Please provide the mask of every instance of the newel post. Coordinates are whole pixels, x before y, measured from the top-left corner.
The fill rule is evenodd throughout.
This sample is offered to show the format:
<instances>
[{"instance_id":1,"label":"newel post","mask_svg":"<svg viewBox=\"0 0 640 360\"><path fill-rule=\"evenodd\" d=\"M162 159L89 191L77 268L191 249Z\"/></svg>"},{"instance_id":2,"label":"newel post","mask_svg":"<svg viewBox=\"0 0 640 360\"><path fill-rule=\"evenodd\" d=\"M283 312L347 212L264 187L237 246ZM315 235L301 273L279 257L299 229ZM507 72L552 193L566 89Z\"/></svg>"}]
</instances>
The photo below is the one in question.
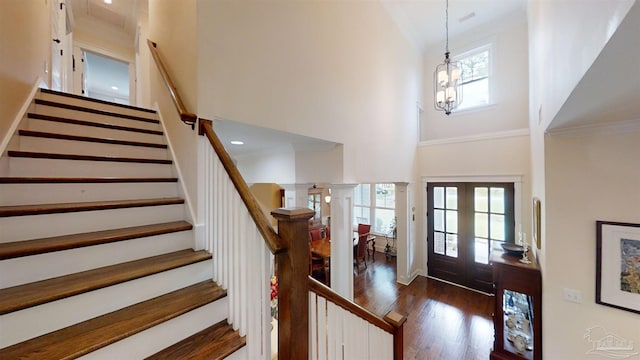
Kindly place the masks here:
<instances>
[{"instance_id":1,"label":"newel post","mask_svg":"<svg viewBox=\"0 0 640 360\"><path fill-rule=\"evenodd\" d=\"M394 359L397 360L403 359L403 342L404 344L403 335L403 330L404 324L406 320L406 316L400 314L394 311L391 311L385 315L384 320L391 324L394 328L394 355Z\"/></svg>"},{"instance_id":2,"label":"newel post","mask_svg":"<svg viewBox=\"0 0 640 360\"><path fill-rule=\"evenodd\" d=\"M276 263L278 283L278 359L304 359L308 358L309 343L308 334L309 329L308 320L309 305L308 286L309 265L308 220L314 215L313 211L307 208L296 208L292 209L276 209L270 213L278 220L278 234L284 241L288 250L276 255Z\"/></svg>"}]
</instances>

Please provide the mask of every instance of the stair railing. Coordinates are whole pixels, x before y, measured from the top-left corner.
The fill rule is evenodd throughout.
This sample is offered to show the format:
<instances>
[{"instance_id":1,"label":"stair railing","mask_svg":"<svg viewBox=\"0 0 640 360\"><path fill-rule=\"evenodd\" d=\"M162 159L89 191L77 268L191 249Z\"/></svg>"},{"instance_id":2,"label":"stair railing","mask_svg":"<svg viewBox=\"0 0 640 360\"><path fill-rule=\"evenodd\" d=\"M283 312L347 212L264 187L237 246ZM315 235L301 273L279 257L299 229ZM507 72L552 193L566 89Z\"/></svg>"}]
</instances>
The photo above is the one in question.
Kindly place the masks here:
<instances>
[{"instance_id":1,"label":"stair railing","mask_svg":"<svg viewBox=\"0 0 640 360\"><path fill-rule=\"evenodd\" d=\"M160 56L157 50L157 44L148 39L147 43L153 58L163 79L165 84L178 111L181 121L190 126L194 129L197 121L197 115L188 111L187 110L181 98L178 93L176 88L169 75L165 65Z\"/></svg>"},{"instance_id":2,"label":"stair railing","mask_svg":"<svg viewBox=\"0 0 640 360\"><path fill-rule=\"evenodd\" d=\"M390 311L382 318L338 294L328 287L309 276L308 280L309 294L309 317L311 345L309 359L403 359L403 326L407 318L394 311Z\"/></svg>"},{"instance_id":3,"label":"stair railing","mask_svg":"<svg viewBox=\"0 0 640 360\"><path fill-rule=\"evenodd\" d=\"M148 39L149 48L184 123L193 127L198 122L199 134L206 137L210 146L203 142L200 151L204 158L204 192L203 196L205 248L213 254L214 280L227 289L229 308L229 321L247 340L247 357L254 359L270 359L271 316L270 279L274 265L278 283L278 359L302 359L322 353L317 349L328 346L320 329L328 329L326 321L337 325L330 328L347 335L352 328L364 329L373 335L369 337L368 344L381 343L386 358L402 359L402 328L405 318L392 312L382 319L309 278L308 221L315 213L307 208L274 210L271 214L278 220L278 234L273 229L225 148L213 130L212 121L199 118L186 110L158 53L156 44ZM355 320L338 323L335 317L321 315L323 304L328 309L340 308L355 316ZM346 351L361 344L347 344L357 338L346 336L340 340ZM339 317L344 317L343 313L332 311ZM275 257L275 265L272 259L272 253ZM311 330L313 338L308 337Z\"/></svg>"}]
</instances>

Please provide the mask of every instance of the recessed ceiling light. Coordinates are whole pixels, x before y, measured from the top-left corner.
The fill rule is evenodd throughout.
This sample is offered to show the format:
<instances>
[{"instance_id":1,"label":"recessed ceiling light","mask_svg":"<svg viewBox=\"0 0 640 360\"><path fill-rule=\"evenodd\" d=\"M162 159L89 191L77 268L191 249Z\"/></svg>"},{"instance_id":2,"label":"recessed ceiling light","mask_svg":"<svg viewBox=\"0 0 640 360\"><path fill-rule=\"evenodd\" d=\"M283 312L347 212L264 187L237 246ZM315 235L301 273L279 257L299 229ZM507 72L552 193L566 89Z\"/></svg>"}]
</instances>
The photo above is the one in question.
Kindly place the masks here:
<instances>
[{"instance_id":1,"label":"recessed ceiling light","mask_svg":"<svg viewBox=\"0 0 640 360\"><path fill-rule=\"evenodd\" d=\"M117 90L120 89L116 86L111 86L111 89L113 90Z\"/></svg>"},{"instance_id":2,"label":"recessed ceiling light","mask_svg":"<svg viewBox=\"0 0 640 360\"><path fill-rule=\"evenodd\" d=\"M104 0L104 3L107 4L112 4L112 0Z\"/></svg>"},{"instance_id":3,"label":"recessed ceiling light","mask_svg":"<svg viewBox=\"0 0 640 360\"><path fill-rule=\"evenodd\" d=\"M231 144L236 145L242 145L245 143L242 141L234 140L230 142Z\"/></svg>"}]
</instances>

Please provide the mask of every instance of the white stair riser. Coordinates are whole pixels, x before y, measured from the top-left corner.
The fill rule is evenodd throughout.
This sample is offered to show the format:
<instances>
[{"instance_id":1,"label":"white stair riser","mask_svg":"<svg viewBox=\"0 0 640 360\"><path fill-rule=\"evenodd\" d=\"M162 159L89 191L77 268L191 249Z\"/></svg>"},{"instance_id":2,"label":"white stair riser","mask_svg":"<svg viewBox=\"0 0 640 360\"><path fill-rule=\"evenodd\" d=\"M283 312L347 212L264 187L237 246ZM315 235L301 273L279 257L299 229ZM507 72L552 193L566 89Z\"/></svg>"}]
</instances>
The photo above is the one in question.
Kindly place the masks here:
<instances>
[{"instance_id":1,"label":"white stair riser","mask_svg":"<svg viewBox=\"0 0 640 360\"><path fill-rule=\"evenodd\" d=\"M211 264L209 260L137 279L33 307L0 316L0 331L3 335L0 339L0 348L4 347L72 325L89 319L115 311L123 308L211 278Z\"/></svg>"},{"instance_id":2,"label":"white stair riser","mask_svg":"<svg viewBox=\"0 0 640 360\"><path fill-rule=\"evenodd\" d=\"M61 103L104 111L114 112L148 118L154 118L155 114L147 112L114 105L106 104L89 100L80 99L41 92L36 97L40 99Z\"/></svg>"},{"instance_id":3,"label":"white stair riser","mask_svg":"<svg viewBox=\"0 0 640 360\"><path fill-rule=\"evenodd\" d=\"M169 156L167 148L159 148L113 144L46 138L26 136L20 136L19 139L18 149L22 151L45 152L53 153L74 154L102 156L133 157L137 158L158 159L168 159Z\"/></svg>"},{"instance_id":4,"label":"white stair riser","mask_svg":"<svg viewBox=\"0 0 640 360\"><path fill-rule=\"evenodd\" d=\"M104 244L41 254L4 260L0 262L0 273L4 274L0 280L0 288L5 288L88 270L163 254L180 250L193 248L193 231L184 231Z\"/></svg>"},{"instance_id":5,"label":"white stair riser","mask_svg":"<svg viewBox=\"0 0 640 360\"><path fill-rule=\"evenodd\" d=\"M87 183L49 184L1 184L0 189L0 206L42 204L100 201L115 200L126 200L160 198L178 197L178 184L173 182L161 183L151 183Z\"/></svg>"},{"instance_id":6,"label":"white stair riser","mask_svg":"<svg viewBox=\"0 0 640 360\"><path fill-rule=\"evenodd\" d=\"M143 133L125 130L110 129L92 126L78 125L38 119L27 119L23 128L28 130L55 133L80 136L108 138L131 141L135 141L157 143L165 143L163 135Z\"/></svg>"},{"instance_id":7,"label":"white stair riser","mask_svg":"<svg viewBox=\"0 0 640 360\"><path fill-rule=\"evenodd\" d=\"M152 224L183 220L188 219L183 203L175 205L153 206L132 208L53 214L9 217L0 218L0 243L25 240L64 235L97 231Z\"/></svg>"},{"instance_id":8,"label":"white stair riser","mask_svg":"<svg viewBox=\"0 0 640 360\"><path fill-rule=\"evenodd\" d=\"M10 157L9 174L15 177L175 177L171 164L137 163L127 162L101 161L77 160L28 158Z\"/></svg>"},{"instance_id":9,"label":"white stair riser","mask_svg":"<svg viewBox=\"0 0 640 360\"><path fill-rule=\"evenodd\" d=\"M225 360L245 360L249 358L247 347L248 346L244 346L232 354L225 358Z\"/></svg>"},{"instance_id":10,"label":"white stair riser","mask_svg":"<svg viewBox=\"0 0 640 360\"><path fill-rule=\"evenodd\" d=\"M125 118L115 116L96 114L88 112L36 104L33 112L38 114L64 118L77 120L88 121L106 124L139 128L153 130L161 130L161 127L159 123L153 123Z\"/></svg>"},{"instance_id":11,"label":"white stair riser","mask_svg":"<svg viewBox=\"0 0 640 360\"><path fill-rule=\"evenodd\" d=\"M226 319L228 310L228 301L226 297L217 301L195 309L178 317L162 323L115 343L79 358L85 360L142 359L162 350L171 344L175 343L223 320Z\"/></svg>"}]
</instances>

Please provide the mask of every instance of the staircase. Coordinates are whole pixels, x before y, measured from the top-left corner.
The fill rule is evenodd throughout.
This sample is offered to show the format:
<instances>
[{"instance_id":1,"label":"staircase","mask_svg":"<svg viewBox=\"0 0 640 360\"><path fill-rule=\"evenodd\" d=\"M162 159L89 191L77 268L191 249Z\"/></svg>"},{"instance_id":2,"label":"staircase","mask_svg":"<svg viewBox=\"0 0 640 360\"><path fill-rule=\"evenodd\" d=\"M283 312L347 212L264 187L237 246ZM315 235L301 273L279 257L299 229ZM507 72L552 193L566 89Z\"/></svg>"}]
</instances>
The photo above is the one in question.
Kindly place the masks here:
<instances>
[{"instance_id":1,"label":"staircase","mask_svg":"<svg viewBox=\"0 0 640 360\"><path fill-rule=\"evenodd\" d=\"M70 359L79 357L95 359L217 359L229 356L245 345L245 340L227 324L228 306L226 291L212 281L212 255L205 251L195 251L193 228L158 117L154 111L109 103L47 90L40 90L0 162L0 359Z\"/></svg>"}]
</instances>

